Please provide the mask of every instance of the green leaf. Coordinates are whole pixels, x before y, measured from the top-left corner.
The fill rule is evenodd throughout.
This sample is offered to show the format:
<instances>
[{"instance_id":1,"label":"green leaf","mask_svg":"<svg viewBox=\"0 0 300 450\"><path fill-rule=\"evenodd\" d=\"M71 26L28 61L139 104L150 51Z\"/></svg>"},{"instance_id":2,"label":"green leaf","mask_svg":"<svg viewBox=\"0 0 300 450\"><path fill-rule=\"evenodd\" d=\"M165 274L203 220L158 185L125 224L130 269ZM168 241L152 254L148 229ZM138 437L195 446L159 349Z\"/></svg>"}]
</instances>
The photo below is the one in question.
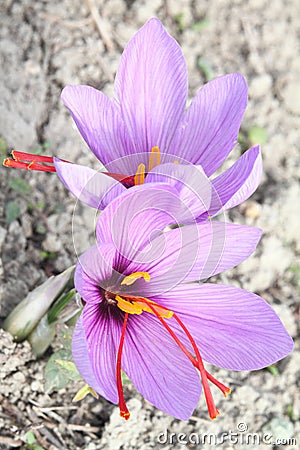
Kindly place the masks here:
<instances>
[{"instance_id":1,"label":"green leaf","mask_svg":"<svg viewBox=\"0 0 300 450\"><path fill-rule=\"evenodd\" d=\"M46 393L50 393L54 391L58 391L68 385L70 381L76 381L82 379L75 365L71 360L71 351L64 349L60 349L51 356L46 365L45 372L45 389Z\"/></svg>"},{"instance_id":2,"label":"green leaf","mask_svg":"<svg viewBox=\"0 0 300 450\"><path fill-rule=\"evenodd\" d=\"M197 32L206 29L209 25L210 24L208 19L205 18L195 23L191 26L191 29Z\"/></svg>"},{"instance_id":3,"label":"green leaf","mask_svg":"<svg viewBox=\"0 0 300 450\"><path fill-rule=\"evenodd\" d=\"M274 365L271 365L267 367L267 368L272 375L276 377L279 376L279 372L278 368Z\"/></svg>"},{"instance_id":4,"label":"green leaf","mask_svg":"<svg viewBox=\"0 0 300 450\"><path fill-rule=\"evenodd\" d=\"M205 79L207 82L214 78L214 74L211 63L204 57L199 57L197 63L198 67L204 75Z\"/></svg>"},{"instance_id":5,"label":"green leaf","mask_svg":"<svg viewBox=\"0 0 300 450\"><path fill-rule=\"evenodd\" d=\"M32 431L28 431L25 436L26 442L29 445L33 445L35 443L36 439L34 433Z\"/></svg>"},{"instance_id":6,"label":"green leaf","mask_svg":"<svg viewBox=\"0 0 300 450\"><path fill-rule=\"evenodd\" d=\"M19 204L15 201L10 201L6 204L5 211L5 217L6 223L10 224L12 222L20 216L21 212Z\"/></svg>"},{"instance_id":7,"label":"green leaf","mask_svg":"<svg viewBox=\"0 0 300 450\"><path fill-rule=\"evenodd\" d=\"M48 319L49 323L50 323L54 322L57 318L59 314L66 306L70 301L72 299L73 299L76 292L74 288L72 290L66 293L65 293L53 304L48 312Z\"/></svg>"},{"instance_id":8,"label":"green leaf","mask_svg":"<svg viewBox=\"0 0 300 450\"><path fill-rule=\"evenodd\" d=\"M248 137L250 144L251 145L255 145L262 144L266 143L267 139L267 133L265 129L261 127L256 126L252 126L252 127L248 129Z\"/></svg>"},{"instance_id":9,"label":"green leaf","mask_svg":"<svg viewBox=\"0 0 300 450\"><path fill-rule=\"evenodd\" d=\"M181 34L183 32L185 28L184 19L184 15L183 13L179 13L174 16L174 21L176 22L178 29L178 30Z\"/></svg>"},{"instance_id":10,"label":"green leaf","mask_svg":"<svg viewBox=\"0 0 300 450\"><path fill-rule=\"evenodd\" d=\"M4 160L7 156L7 149L6 140L5 142L4 138L0 137L0 165L2 166Z\"/></svg>"},{"instance_id":11,"label":"green leaf","mask_svg":"<svg viewBox=\"0 0 300 450\"><path fill-rule=\"evenodd\" d=\"M87 384L85 384L76 394L72 400L72 402L76 402L81 400L83 399L89 394L93 395L94 397L98 399L99 397L99 395L95 392L96 391Z\"/></svg>"},{"instance_id":12,"label":"green leaf","mask_svg":"<svg viewBox=\"0 0 300 450\"><path fill-rule=\"evenodd\" d=\"M19 194L22 194L27 195L31 193L31 188L30 186L25 179L17 177L10 179L9 183L9 187Z\"/></svg>"},{"instance_id":13,"label":"green leaf","mask_svg":"<svg viewBox=\"0 0 300 450\"><path fill-rule=\"evenodd\" d=\"M47 141L45 141L45 142L31 150L32 155L33 154L40 155L46 150L50 147L50 143Z\"/></svg>"},{"instance_id":14,"label":"green leaf","mask_svg":"<svg viewBox=\"0 0 300 450\"><path fill-rule=\"evenodd\" d=\"M61 366L61 367L67 371L77 373L75 374L79 374L79 373L73 361L62 360L60 359L56 359L55 362Z\"/></svg>"}]
</instances>

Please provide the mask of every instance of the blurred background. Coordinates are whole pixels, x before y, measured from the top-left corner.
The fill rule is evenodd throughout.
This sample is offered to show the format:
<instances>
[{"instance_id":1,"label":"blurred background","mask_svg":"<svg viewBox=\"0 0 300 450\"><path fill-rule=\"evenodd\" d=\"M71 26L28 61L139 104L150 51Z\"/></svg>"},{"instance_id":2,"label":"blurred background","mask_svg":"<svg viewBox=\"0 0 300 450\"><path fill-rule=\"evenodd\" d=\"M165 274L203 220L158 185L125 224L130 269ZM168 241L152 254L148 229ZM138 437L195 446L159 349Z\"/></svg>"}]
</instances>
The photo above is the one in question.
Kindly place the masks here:
<instances>
[{"instance_id":1,"label":"blurred background","mask_svg":"<svg viewBox=\"0 0 300 450\"><path fill-rule=\"evenodd\" d=\"M299 143L300 109L300 4L298 0L148 0L20 0L0 0L0 156L2 161L13 149L56 156L95 168L99 163L85 145L60 99L61 90L67 84L88 84L112 96L114 75L124 46L137 30L151 17L157 16L181 46L187 62L189 74L190 100L204 83L217 76L237 71L246 77L249 87L249 103L242 125L238 146L234 149L224 167L228 167L251 145L261 143L264 163L264 173L261 185L252 198L229 213L228 220L260 227L265 231L256 253L239 267L222 275L220 281L256 292L271 304L296 342L295 353L269 369L250 373L238 373L212 368L219 378L232 388L232 394L226 400L216 391L215 396L221 415L215 422L209 421L203 397L189 422L181 422L155 409L128 385L126 393L132 417L128 423L119 418L118 408L102 399L96 400L89 396L76 406L71 401L79 387L74 383L57 392L46 394L43 387L44 366L52 351L37 362L27 343L14 344L6 332L0 334L1 362L0 413L0 448L14 447L56 449L97 449L210 448L209 442L200 445L188 436L210 433L217 437L230 431L239 433L236 444L229 437L222 443L214 442L221 448L257 448L257 442L250 440L246 445L242 440L246 433L271 434L274 445L260 441L260 448L277 448L276 439L299 439L300 400L299 381L300 355L299 351L300 227ZM0 167L0 290L2 319L34 288L53 274L58 274L75 263L74 237L78 253L88 247L92 233L91 215L86 208L76 209L76 221L72 234L72 219L75 201L53 174L19 172ZM297 447L294 441L286 442L285 449ZM186 434L185 442L179 442L178 433ZM34 433L31 441L24 437L27 432ZM53 348L59 348L61 341L53 342ZM245 423L244 431L238 426Z\"/></svg>"}]
</instances>

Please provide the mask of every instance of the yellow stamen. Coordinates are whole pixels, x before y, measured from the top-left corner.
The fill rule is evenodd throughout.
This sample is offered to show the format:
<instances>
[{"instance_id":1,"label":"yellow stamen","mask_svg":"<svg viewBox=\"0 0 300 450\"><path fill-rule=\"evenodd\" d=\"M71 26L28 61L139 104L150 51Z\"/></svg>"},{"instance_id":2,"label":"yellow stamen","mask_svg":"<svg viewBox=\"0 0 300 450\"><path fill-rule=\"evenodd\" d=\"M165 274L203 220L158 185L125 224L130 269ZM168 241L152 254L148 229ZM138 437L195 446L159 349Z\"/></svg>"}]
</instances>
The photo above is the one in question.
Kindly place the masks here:
<instances>
[{"instance_id":1,"label":"yellow stamen","mask_svg":"<svg viewBox=\"0 0 300 450\"><path fill-rule=\"evenodd\" d=\"M127 286L131 285L137 280L141 278L145 278L143 279L147 282L151 281L150 280L150 276L148 272L135 272L127 276L122 280L121 285L127 285Z\"/></svg>"},{"instance_id":2,"label":"yellow stamen","mask_svg":"<svg viewBox=\"0 0 300 450\"><path fill-rule=\"evenodd\" d=\"M115 298L117 301L117 306L123 311L130 314L140 314L143 312L143 308L142 305L138 305L134 302L131 302L117 295Z\"/></svg>"},{"instance_id":3,"label":"yellow stamen","mask_svg":"<svg viewBox=\"0 0 300 450\"><path fill-rule=\"evenodd\" d=\"M180 164L179 161L175 160L174 159L174 164Z\"/></svg>"},{"instance_id":4,"label":"yellow stamen","mask_svg":"<svg viewBox=\"0 0 300 450\"><path fill-rule=\"evenodd\" d=\"M131 314L141 314L144 310L144 312L148 312L159 316L163 318L170 318L173 316L174 312L157 304L157 303L148 299L141 297L130 297L130 300L124 298L120 296L116 295L115 299L117 300L117 306L124 312ZM148 305L151 304L151 306ZM155 313L154 311L155 308Z\"/></svg>"},{"instance_id":5,"label":"yellow stamen","mask_svg":"<svg viewBox=\"0 0 300 450\"><path fill-rule=\"evenodd\" d=\"M145 175L145 166L144 164L140 164L138 167L138 168L134 177L134 185L142 185L144 183Z\"/></svg>"},{"instance_id":6,"label":"yellow stamen","mask_svg":"<svg viewBox=\"0 0 300 450\"><path fill-rule=\"evenodd\" d=\"M154 146L151 151L149 159L149 167L148 171L150 171L155 167L160 164L161 160L161 155L160 150L158 146Z\"/></svg>"}]
</instances>

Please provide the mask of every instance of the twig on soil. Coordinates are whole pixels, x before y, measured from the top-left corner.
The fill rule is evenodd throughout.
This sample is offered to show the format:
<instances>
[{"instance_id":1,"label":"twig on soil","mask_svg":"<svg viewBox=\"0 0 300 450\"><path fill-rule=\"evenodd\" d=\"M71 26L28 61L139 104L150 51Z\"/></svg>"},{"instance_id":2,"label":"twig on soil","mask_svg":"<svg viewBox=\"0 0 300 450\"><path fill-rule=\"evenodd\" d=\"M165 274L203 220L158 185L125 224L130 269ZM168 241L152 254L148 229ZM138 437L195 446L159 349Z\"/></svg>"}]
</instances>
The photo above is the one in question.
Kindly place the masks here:
<instances>
[{"instance_id":1,"label":"twig on soil","mask_svg":"<svg viewBox=\"0 0 300 450\"><path fill-rule=\"evenodd\" d=\"M95 3L95 0L85 0L95 24L104 43L108 51L112 50L114 46L112 41L110 37L110 33L109 26L108 22L103 19L100 15Z\"/></svg>"},{"instance_id":2,"label":"twig on soil","mask_svg":"<svg viewBox=\"0 0 300 450\"><path fill-rule=\"evenodd\" d=\"M257 34L256 36L255 31L253 28L247 20L243 18L241 18L242 27L243 27L248 47L254 58L254 59L259 63L255 65L255 68L258 73L263 73L265 72L264 63L258 52L257 47Z\"/></svg>"},{"instance_id":3,"label":"twig on soil","mask_svg":"<svg viewBox=\"0 0 300 450\"><path fill-rule=\"evenodd\" d=\"M40 17L49 21L57 23L61 23L68 28L72 29L77 28L82 28L82 27L90 24L94 21L92 17L85 18L81 20L66 20L61 17L44 13L40 13Z\"/></svg>"},{"instance_id":4,"label":"twig on soil","mask_svg":"<svg viewBox=\"0 0 300 450\"><path fill-rule=\"evenodd\" d=\"M24 444L24 442L19 439L16 440L12 438L5 436L0 436L0 445L5 445L10 447L17 448Z\"/></svg>"}]
</instances>

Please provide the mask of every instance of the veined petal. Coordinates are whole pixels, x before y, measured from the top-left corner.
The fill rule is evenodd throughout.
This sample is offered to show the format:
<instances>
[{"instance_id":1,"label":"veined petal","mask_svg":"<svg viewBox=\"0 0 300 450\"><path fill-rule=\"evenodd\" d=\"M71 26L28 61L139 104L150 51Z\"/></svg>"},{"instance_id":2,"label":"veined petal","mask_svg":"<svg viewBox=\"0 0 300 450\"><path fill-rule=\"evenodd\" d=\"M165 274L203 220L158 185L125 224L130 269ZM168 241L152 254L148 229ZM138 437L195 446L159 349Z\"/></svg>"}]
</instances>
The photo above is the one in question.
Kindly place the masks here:
<instances>
[{"instance_id":1,"label":"veined petal","mask_svg":"<svg viewBox=\"0 0 300 450\"><path fill-rule=\"evenodd\" d=\"M234 73L214 79L203 86L195 97L186 113L182 126L178 130L178 132L174 141L180 143L179 155L189 161L195 164L200 164L208 176L214 173L217 168L223 163L227 156L234 146L237 140L238 132L247 103L247 86L244 77L238 73Z\"/></svg>"},{"instance_id":2,"label":"veined petal","mask_svg":"<svg viewBox=\"0 0 300 450\"><path fill-rule=\"evenodd\" d=\"M212 181L213 188L212 201L210 206L209 213L211 216L217 214L222 210L226 210L238 205L247 199L256 189L261 179L262 173L262 160L259 145L250 149L246 152L227 170Z\"/></svg>"},{"instance_id":3,"label":"veined petal","mask_svg":"<svg viewBox=\"0 0 300 450\"><path fill-rule=\"evenodd\" d=\"M144 313L139 316L131 317L127 327L122 360L122 367L140 393L157 408L181 420L186 420L190 417L198 403L201 392L201 385L199 376L194 367L156 317L151 314Z\"/></svg>"},{"instance_id":4,"label":"veined petal","mask_svg":"<svg viewBox=\"0 0 300 450\"><path fill-rule=\"evenodd\" d=\"M97 304L102 302L102 297L100 288L104 288L107 287L106 280L110 279L113 273L113 268L115 256L115 247L111 244L104 244L91 247L79 257L76 266L74 277L74 283L76 289L86 303L93 303Z\"/></svg>"},{"instance_id":5,"label":"veined petal","mask_svg":"<svg viewBox=\"0 0 300 450\"><path fill-rule=\"evenodd\" d=\"M63 102L69 110L77 126L79 131L87 144L97 157L104 165L129 153L132 146L130 139L120 115L117 103L110 99L104 94L93 87L81 85L68 85L63 89L61 97Z\"/></svg>"},{"instance_id":6,"label":"veined petal","mask_svg":"<svg viewBox=\"0 0 300 450\"><path fill-rule=\"evenodd\" d=\"M94 374L90 360L86 338L85 332L82 323L82 316L80 316L78 320L74 329L72 340L72 352L73 360L80 374L86 383L102 396L106 396L102 388L96 379Z\"/></svg>"},{"instance_id":7,"label":"veined petal","mask_svg":"<svg viewBox=\"0 0 300 450\"><path fill-rule=\"evenodd\" d=\"M261 230L254 227L218 222L207 222L196 225L189 225L165 232L152 241L152 248L153 260L147 259L143 260L141 254L139 262L135 260L128 266L128 271L147 271L150 276L150 282L142 284L138 281L131 287L132 294L148 296L158 295L173 288L179 284L205 279L237 265L246 259L254 251L261 236ZM140 292L141 288L144 293Z\"/></svg>"},{"instance_id":8,"label":"veined petal","mask_svg":"<svg viewBox=\"0 0 300 450\"><path fill-rule=\"evenodd\" d=\"M134 36L127 45L122 55L115 79L115 89L120 105L122 117L133 144L131 152L150 152L152 147L159 146L163 154L168 150L173 136L179 123L182 119L185 107L187 95L187 73L185 61L181 50L178 44L167 32L158 19L154 18L148 21Z\"/></svg>"},{"instance_id":9,"label":"veined petal","mask_svg":"<svg viewBox=\"0 0 300 450\"><path fill-rule=\"evenodd\" d=\"M161 234L165 227L171 223L179 223L192 222L193 218L192 214L178 196L178 192L171 186L167 184L157 183L150 183L140 186L135 186L117 198L107 206L98 219L96 230L97 240L100 244L104 242L112 242L118 254L116 260L116 264L120 270L125 270L129 262L143 260L152 261L154 255L152 249L152 241L157 235Z\"/></svg>"},{"instance_id":10,"label":"veined petal","mask_svg":"<svg viewBox=\"0 0 300 450\"><path fill-rule=\"evenodd\" d=\"M116 382L116 357L120 340L122 326L121 313L117 308L112 312L105 302L100 304L86 304L82 314L82 323L86 337L87 346L91 368L97 382L101 389L100 394L113 403L118 403L118 398Z\"/></svg>"},{"instance_id":11,"label":"veined petal","mask_svg":"<svg viewBox=\"0 0 300 450\"><path fill-rule=\"evenodd\" d=\"M101 210L105 208L112 200L127 189L120 183L104 173L99 172L87 167L75 164L64 162L54 157L54 162L57 174L63 183L72 193L77 198L84 203L94 208Z\"/></svg>"},{"instance_id":12,"label":"veined petal","mask_svg":"<svg viewBox=\"0 0 300 450\"><path fill-rule=\"evenodd\" d=\"M192 217L197 217L208 211L211 202L212 188L212 184L205 174L201 166L187 165L170 163L156 166L148 173L145 182L158 182L167 183L174 187L177 190L182 201L192 213Z\"/></svg>"},{"instance_id":13,"label":"veined petal","mask_svg":"<svg viewBox=\"0 0 300 450\"><path fill-rule=\"evenodd\" d=\"M153 298L156 302L174 311L188 328L196 342L203 357L209 363L231 370L256 370L272 364L288 355L293 350L293 342L277 315L269 305L259 296L235 287L210 284L189 284L178 286L164 295L159 299Z\"/></svg>"}]
</instances>

